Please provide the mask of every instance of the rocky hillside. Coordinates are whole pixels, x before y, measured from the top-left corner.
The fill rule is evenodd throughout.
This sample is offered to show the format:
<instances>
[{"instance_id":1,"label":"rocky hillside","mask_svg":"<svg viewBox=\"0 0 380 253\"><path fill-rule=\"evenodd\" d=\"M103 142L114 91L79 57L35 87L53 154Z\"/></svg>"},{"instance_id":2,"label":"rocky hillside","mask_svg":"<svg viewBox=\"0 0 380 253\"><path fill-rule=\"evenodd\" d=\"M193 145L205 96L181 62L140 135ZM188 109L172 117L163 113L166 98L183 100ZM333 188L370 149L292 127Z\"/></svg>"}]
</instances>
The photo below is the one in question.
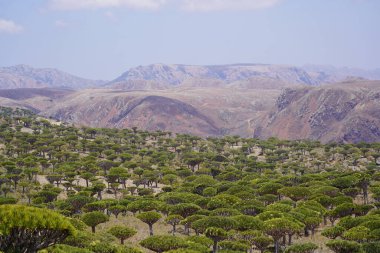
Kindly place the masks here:
<instances>
[{"instance_id":1,"label":"rocky hillside","mask_svg":"<svg viewBox=\"0 0 380 253\"><path fill-rule=\"evenodd\" d=\"M82 78L78 77L72 75L55 69L45 68L33 68L29 66L25 65L16 65L16 66L0 68L0 89L28 88L41 88L45 87L52 88L61 88L63 87L68 88L79 89L87 87L93 87L98 86L104 83L104 81L95 81Z\"/></svg>"},{"instance_id":2,"label":"rocky hillside","mask_svg":"<svg viewBox=\"0 0 380 253\"><path fill-rule=\"evenodd\" d=\"M225 134L239 134L243 136L252 136L253 129L249 122L257 118L274 104L276 97L280 94L280 90L236 90L231 93L231 88L213 89L176 89L161 91L124 91L95 89L79 91L69 95L60 101L56 101L48 110L43 111L44 115L79 125L84 125L98 127L107 127L128 128L135 127L148 130L165 130L174 132L195 134L201 136L221 136Z\"/></svg>"},{"instance_id":3,"label":"rocky hillside","mask_svg":"<svg viewBox=\"0 0 380 253\"><path fill-rule=\"evenodd\" d=\"M96 93L89 97L87 92L82 92L68 98L66 102L67 106L62 106L59 104L55 107L45 112L48 116L79 125L88 125L98 127L105 127L128 128L136 127L146 130L166 130L185 133L194 133L198 135L211 135L215 136L220 135L219 129L211 119L206 116L196 108L189 104L176 99L155 95L120 94L111 92Z\"/></svg>"},{"instance_id":4,"label":"rocky hillside","mask_svg":"<svg viewBox=\"0 0 380 253\"><path fill-rule=\"evenodd\" d=\"M351 81L338 84L320 87L305 87L285 90L279 97L274 108L267 113L260 121L256 128L255 137L264 138L274 136L284 139L310 139L319 140L323 142L335 141L340 142L358 142L362 141L369 142L380 141L380 81Z\"/></svg>"}]
</instances>

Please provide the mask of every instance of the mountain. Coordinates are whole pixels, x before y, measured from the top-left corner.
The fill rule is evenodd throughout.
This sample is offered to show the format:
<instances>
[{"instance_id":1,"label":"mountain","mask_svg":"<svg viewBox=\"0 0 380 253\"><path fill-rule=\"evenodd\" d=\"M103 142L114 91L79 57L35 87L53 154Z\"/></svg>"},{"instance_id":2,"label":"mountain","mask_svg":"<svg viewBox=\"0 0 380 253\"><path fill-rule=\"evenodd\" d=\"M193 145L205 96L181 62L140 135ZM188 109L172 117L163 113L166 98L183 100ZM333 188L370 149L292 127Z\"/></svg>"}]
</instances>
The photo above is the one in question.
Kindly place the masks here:
<instances>
[{"instance_id":1,"label":"mountain","mask_svg":"<svg viewBox=\"0 0 380 253\"><path fill-rule=\"evenodd\" d=\"M67 95L74 93L74 90L63 89L57 88L20 88L18 89L0 89L0 105L2 106L23 108L31 110L36 113L39 113L44 111L51 107L56 103L60 103L60 101L64 100Z\"/></svg>"},{"instance_id":2,"label":"mountain","mask_svg":"<svg viewBox=\"0 0 380 253\"><path fill-rule=\"evenodd\" d=\"M47 68L35 68L25 65L15 65L17 66L6 67L0 68L0 89L28 88L41 88L45 87L52 88L62 88L62 87L75 89L79 89L89 87L95 87L103 84L105 81L98 81L90 80L74 76L64 72L55 69Z\"/></svg>"},{"instance_id":3,"label":"mountain","mask_svg":"<svg viewBox=\"0 0 380 253\"><path fill-rule=\"evenodd\" d=\"M318 87L306 87L287 89L279 96L274 107L265 114L259 121L256 127L254 136L258 138L266 138L274 136L284 139L310 139L319 140L323 142L343 142L354 143L362 141L369 142L380 142L380 81L360 81L354 80L337 84Z\"/></svg>"},{"instance_id":4,"label":"mountain","mask_svg":"<svg viewBox=\"0 0 380 253\"><path fill-rule=\"evenodd\" d=\"M340 82L350 77L357 77L372 80L380 80L380 70L366 70L351 68L338 68L329 66L309 65L299 67L284 65L254 64L212 65L208 66L165 64L154 64L146 66L140 66L130 69L114 80L105 85L106 88L111 88L127 90L160 90L169 89L173 87L230 87L245 88L249 89L254 88L274 89L298 85L316 86L326 84Z\"/></svg>"},{"instance_id":5,"label":"mountain","mask_svg":"<svg viewBox=\"0 0 380 253\"><path fill-rule=\"evenodd\" d=\"M321 82L326 83L333 83L342 81L350 77L358 77L370 80L380 80L380 69L367 70L358 68L342 67L337 67L325 65L306 65L302 67L302 68L315 78L318 78Z\"/></svg>"},{"instance_id":6,"label":"mountain","mask_svg":"<svg viewBox=\"0 0 380 253\"><path fill-rule=\"evenodd\" d=\"M231 88L216 88L212 89L204 88L176 88L178 89L151 91L127 91L104 89L93 89L77 91L52 104L48 109L42 112L43 115L79 125L87 125L97 127L107 127L128 128L135 127L148 130L162 130L183 133L189 133L201 136L221 136L225 134L248 136L252 136L253 130L248 122L260 116L263 111L267 111L280 93L280 90L241 90L237 89L231 92Z\"/></svg>"},{"instance_id":7,"label":"mountain","mask_svg":"<svg viewBox=\"0 0 380 253\"><path fill-rule=\"evenodd\" d=\"M141 66L128 70L119 77L107 84L105 87L129 90L136 89L146 90L155 89L165 89L169 87L210 87L210 84L217 87L227 86L233 84L238 85L237 83L241 81L245 82L250 80L258 85L263 86L269 80L284 85L292 85L296 84L311 85L316 85L320 84L319 80L313 78L303 69L291 66L279 65L251 64L222 65L208 66L181 65L154 64L147 66Z\"/></svg>"},{"instance_id":8,"label":"mountain","mask_svg":"<svg viewBox=\"0 0 380 253\"><path fill-rule=\"evenodd\" d=\"M49 68L35 68L25 65L19 65L0 68L0 89L29 88L61 88L82 89L96 87L125 90L165 90L178 87L189 88L218 88L229 87L245 89L280 89L297 85L317 86L330 83L341 82L349 77L358 78L356 77L372 80L376 79L380 80L380 70L366 70L351 68L339 68L327 66L309 65L298 67L285 65L253 64L215 65L206 66L171 64L154 64L146 66L140 66L130 69L117 78L110 82L90 80L74 76L58 70Z\"/></svg>"},{"instance_id":9,"label":"mountain","mask_svg":"<svg viewBox=\"0 0 380 253\"><path fill-rule=\"evenodd\" d=\"M211 135L216 136L220 134L219 130L213 121L202 112L193 106L185 102L165 96L155 95L129 94L117 93L110 91L102 91L98 93L94 92L91 97L88 97L87 92L81 92L67 98L63 107L61 104L46 111L45 114L55 118L74 123L78 125L88 125L98 127L105 127L128 128L136 127L147 130L166 130L187 133L194 133L198 135Z\"/></svg>"}]
</instances>

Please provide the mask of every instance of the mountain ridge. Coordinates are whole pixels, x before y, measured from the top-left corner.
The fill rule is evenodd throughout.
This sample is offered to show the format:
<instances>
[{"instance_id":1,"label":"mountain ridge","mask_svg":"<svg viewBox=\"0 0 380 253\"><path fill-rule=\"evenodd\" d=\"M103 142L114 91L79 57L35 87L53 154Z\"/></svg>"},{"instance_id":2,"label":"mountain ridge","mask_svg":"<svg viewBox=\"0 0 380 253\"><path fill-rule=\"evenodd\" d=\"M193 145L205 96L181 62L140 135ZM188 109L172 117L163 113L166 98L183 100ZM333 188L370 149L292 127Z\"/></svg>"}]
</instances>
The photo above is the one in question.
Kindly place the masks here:
<instances>
[{"instance_id":1,"label":"mountain ridge","mask_svg":"<svg viewBox=\"0 0 380 253\"><path fill-rule=\"evenodd\" d=\"M298 84L315 85L320 84L311 78L308 73L299 68L292 66L261 64L243 64L221 65L207 65L203 66L199 65L169 64L153 64L146 66L139 66L128 70L120 76L112 81L106 84L105 87L112 88L129 87L131 82L150 83L154 83L158 86L175 87L181 86L185 82L187 82L187 86L191 86L191 81L198 82L202 79L206 86L208 82L219 82L226 86L234 82L246 80L256 77L266 78L270 78L289 83Z\"/></svg>"},{"instance_id":2,"label":"mountain ridge","mask_svg":"<svg viewBox=\"0 0 380 253\"><path fill-rule=\"evenodd\" d=\"M340 82L351 76L373 80L374 79L380 79L380 70L365 70L353 68L338 68L329 66L307 65L300 67L289 65L261 64L248 63L217 65L197 65L175 64L164 64L161 63L135 67L129 69L113 80L104 85L104 87L128 90L140 89L145 90L158 90L169 89L175 87L210 87L212 85L219 87L227 87L233 85L248 88L252 86L264 88L269 82L273 88L273 83L276 82L274 86L282 88L297 85L317 86L331 83Z\"/></svg>"},{"instance_id":3,"label":"mountain ridge","mask_svg":"<svg viewBox=\"0 0 380 253\"><path fill-rule=\"evenodd\" d=\"M161 90L170 89L174 87L235 87L248 88L252 87L267 88L267 84L270 88L281 88L298 85L317 86L331 83L340 82L350 77L364 78L369 80L380 79L380 69L368 70L347 67L341 68L324 65L306 65L299 67L293 65L246 63L215 65L164 64L160 63L130 68L119 76L111 81L93 80L83 78L52 68L34 68L30 66L22 64L8 67L0 67L0 89L25 88L69 88L73 89L96 88L96 87L126 90Z\"/></svg>"},{"instance_id":4,"label":"mountain ridge","mask_svg":"<svg viewBox=\"0 0 380 253\"><path fill-rule=\"evenodd\" d=\"M28 65L22 64L12 66L0 68L0 89L25 88L66 88L79 89L89 87L95 87L101 85L105 83L105 81L91 80L79 77L73 75L57 69L51 68L35 68Z\"/></svg>"}]
</instances>

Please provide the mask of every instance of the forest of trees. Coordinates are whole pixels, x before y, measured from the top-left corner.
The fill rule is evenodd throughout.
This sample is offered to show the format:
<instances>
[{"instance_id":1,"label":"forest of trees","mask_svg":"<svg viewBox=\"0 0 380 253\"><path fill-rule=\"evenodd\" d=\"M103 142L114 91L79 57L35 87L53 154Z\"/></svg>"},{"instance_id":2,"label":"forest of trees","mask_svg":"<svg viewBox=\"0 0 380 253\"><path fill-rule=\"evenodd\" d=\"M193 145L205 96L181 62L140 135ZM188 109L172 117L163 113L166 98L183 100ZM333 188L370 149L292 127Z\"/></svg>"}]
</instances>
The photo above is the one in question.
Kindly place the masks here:
<instances>
[{"instance_id":1,"label":"forest of trees","mask_svg":"<svg viewBox=\"0 0 380 253\"><path fill-rule=\"evenodd\" d=\"M320 252L351 253L380 253L380 143L339 144L335 143L324 144L314 141L285 141L272 138L267 140L249 139L232 136L220 138L206 138L160 131L150 132L135 129L112 129L76 127L40 117L27 110L0 107L0 251L15 253L51 252L56 253L131 253L148 252L193 253L222 252L226 253L257 252L315 253Z\"/></svg>"}]
</instances>

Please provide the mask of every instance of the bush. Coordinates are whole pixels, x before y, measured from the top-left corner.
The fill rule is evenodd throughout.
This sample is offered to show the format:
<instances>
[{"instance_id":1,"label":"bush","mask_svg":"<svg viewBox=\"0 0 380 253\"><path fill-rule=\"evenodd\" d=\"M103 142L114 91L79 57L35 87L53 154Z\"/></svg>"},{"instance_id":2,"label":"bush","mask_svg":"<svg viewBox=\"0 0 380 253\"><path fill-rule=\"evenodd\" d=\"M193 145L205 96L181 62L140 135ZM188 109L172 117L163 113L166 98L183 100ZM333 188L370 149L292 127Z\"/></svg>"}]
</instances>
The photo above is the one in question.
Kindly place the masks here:
<instances>
[{"instance_id":1,"label":"bush","mask_svg":"<svg viewBox=\"0 0 380 253\"><path fill-rule=\"evenodd\" d=\"M190 236L186 238L188 241L196 243L203 245L207 247L211 247L213 243L214 242L210 239L204 236Z\"/></svg>"},{"instance_id":2,"label":"bush","mask_svg":"<svg viewBox=\"0 0 380 253\"><path fill-rule=\"evenodd\" d=\"M130 247L126 246L126 247L120 249L120 253L144 253L139 249Z\"/></svg>"},{"instance_id":3,"label":"bush","mask_svg":"<svg viewBox=\"0 0 380 253\"><path fill-rule=\"evenodd\" d=\"M74 235L72 235L66 238L63 242L65 244L75 247L83 248L87 248L90 244L93 240L94 241L95 234L85 231L79 231Z\"/></svg>"},{"instance_id":4,"label":"bush","mask_svg":"<svg viewBox=\"0 0 380 253\"><path fill-rule=\"evenodd\" d=\"M359 243L350 241L340 240L332 240L326 243L327 248L328 247L333 251L336 253L360 253L361 251L361 246Z\"/></svg>"},{"instance_id":5,"label":"bush","mask_svg":"<svg viewBox=\"0 0 380 253\"><path fill-rule=\"evenodd\" d=\"M312 243L305 243L301 244L295 244L288 247L285 251L285 253L313 253L317 248L318 250L318 246Z\"/></svg>"},{"instance_id":6,"label":"bush","mask_svg":"<svg viewBox=\"0 0 380 253\"><path fill-rule=\"evenodd\" d=\"M215 227L222 228L226 230L229 230L233 228L237 225L236 221L231 218L227 217L220 217L212 216L210 217L206 217L193 222L192 226L193 228L198 230L199 231L204 231L209 227Z\"/></svg>"},{"instance_id":7,"label":"bush","mask_svg":"<svg viewBox=\"0 0 380 253\"><path fill-rule=\"evenodd\" d=\"M221 241L218 246L224 250L232 250L236 251L245 252L249 249L249 246L247 244L238 242L230 241Z\"/></svg>"},{"instance_id":8,"label":"bush","mask_svg":"<svg viewBox=\"0 0 380 253\"><path fill-rule=\"evenodd\" d=\"M178 237L172 236L161 235L159 236L152 236L148 238L141 241L140 245L146 248L155 252L161 253L161 252L182 248L186 248L187 244L183 239Z\"/></svg>"},{"instance_id":9,"label":"bush","mask_svg":"<svg viewBox=\"0 0 380 253\"><path fill-rule=\"evenodd\" d=\"M153 235L153 224L155 223L162 217L161 214L158 213L154 211L150 211L148 212L144 212L137 215L136 217L149 226L150 235Z\"/></svg>"},{"instance_id":10,"label":"bush","mask_svg":"<svg viewBox=\"0 0 380 253\"><path fill-rule=\"evenodd\" d=\"M82 216L82 220L84 223L92 228L92 232L95 233L95 227L99 224L107 222L109 219L109 217L103 213L98 211L94 211L92 212L86 213Z\"/></svg>"},{"instance_id":11,"label":"bush","mask_svg":"<svg viewBox=\"0 0 380 253\"><path fill-rule=\"evenodd\" d=\"M370 232L370 230L366 227L362 226L359 226L352 228L342 234L343 238L359 242L363 242L368 239Z\"/></svg>"},{"instance_id":12,"label":"bush","mask_svg":"<svg viewBox=\"0 0 380 253\"><path fill-rule=\"evenodd\" d=\"M165 251L165 253L199 253L199 251L190 249L177 249L175 250Z\"/></svg>"},{"instance_id":13,"label":"bush","mask_svg":"<svg viewBox=\"0 0 380 253\"><path fill-rule=\"evenodd\" d=\"M331 239L335 239L340 236L345 232L345 228L342 227L337 225L333 227L325 229L322 231L322 235L326 237Z\"/></svg>"},{"instance_id":14,"label":"bush","mask_svg":"<svg viewBox=\"0 0 380 253\"><path fill-rule=\"evenodd\" d=\"M0 205L0 250L4 250L7 252L36 252L49 246L62 242L68 235L74 235L76 231L69 219L57 213L47 209L43 209L19 205Z\"/></svg>"},{"instance_id":15,"label":"bush","mask_svg":"<svg viewBox=\"0 0 380 253\"><path fill-rule=\"evenodd\" d=\"M362 244L363 251L366 253L379 253L380 251L380 242L375 242L371 243L366 243Z\"/></svg>"},{"instance_id":16,"label":"bush","mask_svg":"<svg viewBox=\"0 0 380 253\"><path fill-rule=\"evenodd\" d=\"M0 205L9 204L15 204L17 203L17 199L10 197L0 197Z\"/></svg>"},{"instance_id":17,"label":"bush","mask_svg":"<svg viewBox=\"0 0 380 253\"><path fill-rule=\"evenodd\" d=\"M93 252L87 249L74 247L73 246L65 245L56 245L38 252L41 253L93 253Z\"/></svg>"},{"instance_id":18,"label":"bush","mask_svg":"<svg viewBox=\"0 0 380 253\"><path fill-rule=\"evenodd\" d=\"M131 228L123 226L114 226L107 231L114 236L119 239L121 244L124 244L124 240L129 238L136 234L137 232L137 231Z\"/></svg>"},{"instance_id":19,"label":"bush","mask_svg":"<svg viewBox=\"0 0 380 253\"><path fill-rule=\"evenodd\" d=\"M101 242L98 241L91 243L89 247L90 250L95 253L118 253L118 248L114 245L107 242Z\"/></svg>"}]
</instances>

